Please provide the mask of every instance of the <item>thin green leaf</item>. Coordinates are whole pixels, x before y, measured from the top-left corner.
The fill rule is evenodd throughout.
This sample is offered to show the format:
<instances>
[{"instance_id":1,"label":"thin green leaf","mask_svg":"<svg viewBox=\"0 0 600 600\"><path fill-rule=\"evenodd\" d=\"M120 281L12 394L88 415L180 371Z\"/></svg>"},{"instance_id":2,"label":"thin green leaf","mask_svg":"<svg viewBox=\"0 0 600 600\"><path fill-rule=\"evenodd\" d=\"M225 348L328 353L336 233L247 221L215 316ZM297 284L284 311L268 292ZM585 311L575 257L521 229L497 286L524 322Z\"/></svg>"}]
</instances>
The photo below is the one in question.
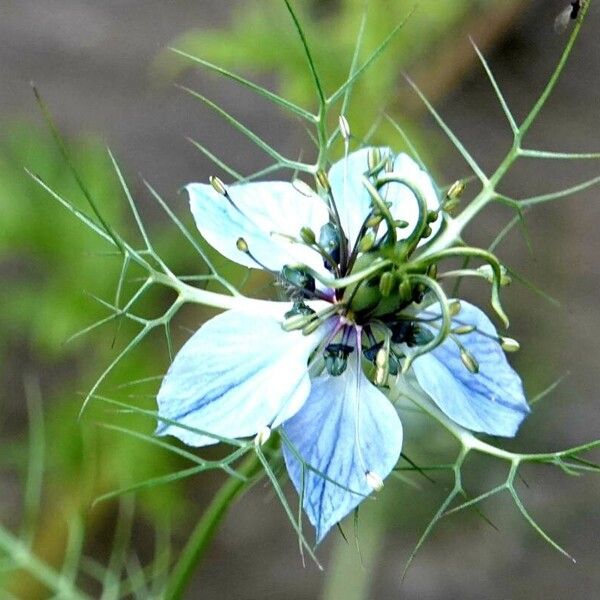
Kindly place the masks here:
<instances>
[{"instance_id":1,"label":"thin green leaf","mask_svg":"<svg viewBox=\"0 0 600 600\"><path fill-rule=\"evenodd\" d=\"M194 56L184 51L174 48L170 48L171 51L196 63L216 73L232 80L250 89L259 95L278 105L288 111L306 120L314 123L317 119L313 114L290 101L274 93L267 89L221 67L211 63L199 57Z\"/></svg>"}]
</instances>

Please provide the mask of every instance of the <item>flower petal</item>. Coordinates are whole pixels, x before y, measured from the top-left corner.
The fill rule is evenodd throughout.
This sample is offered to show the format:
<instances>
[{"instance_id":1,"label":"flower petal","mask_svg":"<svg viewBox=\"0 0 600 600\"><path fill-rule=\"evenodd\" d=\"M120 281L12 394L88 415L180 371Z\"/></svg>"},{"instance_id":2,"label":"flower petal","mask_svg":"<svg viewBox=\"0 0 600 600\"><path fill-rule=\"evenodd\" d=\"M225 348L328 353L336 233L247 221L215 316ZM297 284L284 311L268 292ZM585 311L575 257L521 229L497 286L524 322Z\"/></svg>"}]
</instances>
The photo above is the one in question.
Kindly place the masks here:
<instances>
[{"instance_id":1,"label":"flower petal","mask_svg":"<svg viewBox=\"0 0 600 600\"><path fill-rule=\"evenodd\" d=\"M368 155L374 148L367 147L352 153L332 166L328 176L344 230L351 246L354 244L363 223L371 209L371 199L362 182L362 177L368 170ZM417 224L418 206L413 194L404 184L391 183L382 187L380 191L383 198L392 204L390 210L395 219L408 221L409 225L405 230L407 237ZM439 209L439 198L431 178L414 160L404 153L400 153L394 159L394 173L401 177L407 177L414 181L425 197L429 210ZM392 155L391 149L385 147L377 148L383 157ZM441 220L441 218L431 225L433 234L438 230Z\"/></svg>"},{"instance_id":2,"label":"flower petal","mask_svg":"<svg viewBox=\"0 0 600 600\"><path fill-rule=\"evenodd\" d=\"M193 183L186 186L190 199L190 206L199 231L209 244L230 260L251 268L258 268L257 263L237 248L236 241L243 237L256 260L270 270L280 271L283 265L300 262L323 271L322 258L314 251L302 244L291 242L283 236L291 236L298 240L301 227L309 227L318 235L321 227L328 221L328 213L326 205L317 195L307 196L298 192L290 182L264 182L232 185L227 188L229 198L216 192L212 185Z\"/></svg>"},{"instance_id":3,"label":"flower petal","mask_svg":"<svg viewBox=\"0 0 600 600\"><path fill-rule=\"evenodd\" d=\"M392 203L390 210L394 218L406 221L408 225L407 229L400 230L399 235L400 240L406 237L413 231L418 219L418 205L413 193L404 184L392 183L381 189L382 197L387 201ZM440 206L439 198L432 179L411 157L404 153L399 153L394 160L394 173L410 179L414 182L425 198L428 209L434 211L438 210ZM430 238L434 236L441 224L441 217L434 222L430 224L432 231ZM402 232L407 232L403 237Z\"/></svg>"},{"instance_id":4,"label":"flower petal","mask_svg":"<svg viewBox=\"0 0 600 600\"><path fill-rule=\"evenodd\" d=\"M402 443L402 427L396 410L383 394L369 382L351 360L347 372L337 377L326 375L314 379L310 396L300 411L283 425L283 429L293 448L284 445L284 455L290 478L303 500L303 508L316 529L317 542L321 541L328 531L373 491L373 481L383 480L395 465L399 457ZM303 468L297 453L310 468Z\"/></svg>"},{"instance_id":5,"label":"flower petal","mask_svg":"<svg viewBox=\"0 0 600 600\"><path fill-rule=\"evenodd\" d=\"M475 374L470 372L461 361L460 350L456 343L449 339L431 352L415 359L413 368L420 386L435 402L443 412L460 425L471 430L498 436L513 437L522 421L530 411L524 395L521 379L509 364L500 345L496 340L498 335L492 323L483 312L471 304L461 301L461 312L452 320L455 325L472 325L477 328L471 333L459 336L459 341L478 363L479 371ZM440 315L433 308L422 312L422 316L431 318L432 314Z\"/></svg>"},{"instance_id":6,"label":"flower petal","mask_svg":"<svg viewBox=\"0 0 600 600\"><path fill-rule=\"evenodd\" d=\"M342 227L351 247L353 246L363 223L371 210L371 198L362 182L362 177L368 170L368 160L369 154L374 148L367 147L351 153L346 157L333 164L329 171L328 176L332 191L333 197L340 215ZM389 155L392 151L388 148L378 148L382 156Z\"/></svg>"},{"instance_id":7,"label":"flower petal","mask_svg":"<svg viewBox=\"0 0 600 600\"><path fill-rule=\"evenodd\" d=\"M300 331L284 332L277 318L266 315L256 316L233 310L221 314L207 322L189 339L176 356L161 386L158 396L159 416L221 437L236 438L254 435L266 426L276 426L296 413L305 401L310 391L307 361L312 351L326 333L326 327L322 327L310 336L303 336ZM162 422L157 429L157 435L173 435L189 445L202 446L217 443L218 439Z\"/></svg>"}]
</instances>

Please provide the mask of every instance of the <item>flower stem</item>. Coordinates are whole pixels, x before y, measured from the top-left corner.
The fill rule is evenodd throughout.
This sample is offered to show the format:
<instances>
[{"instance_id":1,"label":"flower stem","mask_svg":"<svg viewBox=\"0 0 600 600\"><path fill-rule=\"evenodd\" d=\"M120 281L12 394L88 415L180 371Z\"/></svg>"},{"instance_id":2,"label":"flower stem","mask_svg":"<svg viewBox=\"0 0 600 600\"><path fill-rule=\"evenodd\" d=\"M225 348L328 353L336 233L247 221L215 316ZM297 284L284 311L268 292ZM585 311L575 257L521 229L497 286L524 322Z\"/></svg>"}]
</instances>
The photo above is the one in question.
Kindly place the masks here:
<instances>
[{"instance_id":1,"label":"flower stem","mask_svg":"<svg viewBox=\"0 0 600 600\"><path fill-rule=\"evenodd\" d=\"M180 600L193 577L199 564L215 535L220 524L235 500L255 483L261 470L261 464L255 452L251 453L241 465L237 472L246 478L229 478L225 484L221 487L208 508L196 526L190 537L169 577L164 598L168 600Z\"/></svg>"}]
</instances>

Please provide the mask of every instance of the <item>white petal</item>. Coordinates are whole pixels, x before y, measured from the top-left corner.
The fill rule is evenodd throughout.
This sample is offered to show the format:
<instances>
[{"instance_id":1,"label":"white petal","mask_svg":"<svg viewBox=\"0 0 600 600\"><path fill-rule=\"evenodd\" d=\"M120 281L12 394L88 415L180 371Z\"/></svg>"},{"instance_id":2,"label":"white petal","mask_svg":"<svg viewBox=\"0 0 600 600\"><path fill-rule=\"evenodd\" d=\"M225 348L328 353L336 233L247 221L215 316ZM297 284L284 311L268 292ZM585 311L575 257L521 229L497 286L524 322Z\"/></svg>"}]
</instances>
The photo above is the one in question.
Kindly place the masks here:
<instances>
[{"instance_id":1,"label":"white petal","mask_svg":"<svg viewBox=\"0 0 600 600\"><path fill-rule=\"evenodd\" d=\"M369 382L355 360L351 360L347 370L340 376L323 375L314 380L309 398L297 414L283 425L283 430L294 448L284 445L284 455L291 480L303 499L303 507L317 532L317 542L321 541L331 527L342 519L376 489L382 485L382 481L390 472L399 458L402 445L402 427L397 412L384 394ZM300 455L309 468L303 467L296 454Z\"/></svg>"},{"instance_id":2,"label":"white petal","mask_svg":"<svg viewBox=\"0 0 600 600\"><path fill-rule=\"evenodd\" d=\"M280 271L283 265L300 262L324 272L321 256L314 251L301 244L291 242L281 235L298 239L302 227L309 227L318 235L321 227L328 221L328 212L324 202L317 195L306 196L297 191L289 182L264 182L232 185L226 188L231 202L223 195L216 192L212 185L193 183L186 186L190 199L190 206L198 229L207 242L227 258L248 267L259 268L255 261L237 248L236 243L240 237L245 240L252 255L269 270Z\"/></svg>"},{"instance_id":3,"label":"white petal","mask_svg":"<svg viewBox=\"0 0 600 600\"><path fill-rule=\"evenodd\" d=\"M176 356L163 382L158 395L159 416L201 430L195 432L162 422L157 429L158 435L174 435L189 445L200 446L217 443L218 439L201 433L205 432L226 438L251 437L266 427L275 427L296 413L303 404L310 391L310 382L307 369L308 358L328 329L325 325L308 337L298 331L284 332L277 317L264 315L258 316L232 310L221 314L207 322L189 339Z\"/></svg>"},{"instance_id":4,"label":"white petal","mask_svg":"<svg viewBox=\"0 0 600 600\"><path fill-rule=\"evenodd\" d=\"M368 170L368 159L370 151L374 148L364 148L350 154L346 157L336 162L329 171L328 176L332 191L333 197L340 215L342 227L351 247L353 246L363 223L371 210L371 198L362 182L362 178ZM382 156L391 154L390 148L378 148Z\"/></svg>"},{"instance_id":5,"label":"white petal","mask_svg":"<svg viewBox=\"0 0 600 600\"><path fill-rule=\"evenodd\" d=\"M508 362L500 344L496 341L497 333L492 323L482 311L465 301L461 301L461 310L453 320L454 325L471 325L477 327L473 332L458 336L459 341L478 363L478 373L471 373L462 362L459 347L450 338L431 352L419 357L414 361L413 368L420 386L430 396L443 412L460 425L471 430L498 436L513 437L530 410L525 398L521 379ZM432 307L421 313L425 318L431 318L432 314L439 315L439 311Z\"/></svg>"},{"instance_id":6,"label":"white petal","mask_svg":"<svg viewBox=\"0 0 600 600\"><path fill-rule=\"evenodd\" d=\"M329 171L329 179L344 230L351 246L355 243L358 234L371 209L371 198L362 181L363 175L369 171L368 161L369 153L377 149L382 157L391 156L392 152L388 147L371 148L367 147L354 152L334 164ZM392 203L390 210L395 219L407 221L409 225L406 229L398 231L400 239L409 235L416 225L418 216L418 205L413 193L403 184L391 183L381 188L380 193L385 200ZM422 193L430 210L438 210L440 205L438 195L431 177L410 157L404 153L399 153L394 160L394 174L410 179ZM432 226L432 236L438 231L442 219L438 219ZM403 237L402 231L407 232Z\"/></svg>"}]
</instances>

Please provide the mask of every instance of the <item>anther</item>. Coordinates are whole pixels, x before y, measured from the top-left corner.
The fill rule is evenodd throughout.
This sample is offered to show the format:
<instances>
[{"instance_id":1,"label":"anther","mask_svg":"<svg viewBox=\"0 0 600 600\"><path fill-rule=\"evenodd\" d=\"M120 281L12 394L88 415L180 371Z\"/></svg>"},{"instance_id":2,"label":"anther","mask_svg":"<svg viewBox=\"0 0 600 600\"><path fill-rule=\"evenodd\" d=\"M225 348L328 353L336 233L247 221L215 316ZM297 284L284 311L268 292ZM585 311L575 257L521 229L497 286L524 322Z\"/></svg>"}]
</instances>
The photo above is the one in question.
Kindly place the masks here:
<instances>
[{"instance_id":1,"label":"anther","mask_svg":"<svg viewBox=\"0 0 600 600\"><path fill-rule=\"evenodd\" d=\"M249 254L249 248L245 239L241 237L237 239L236 244L237 249L242 252L246 254Z\"/></svg>"},{"instance_id":2,"label":"anther","mask_svg":"<svg viewBox=\"0 0 600 600\"><path fill-rule=\"evenodd\" d=\"M227 196L228 194L225 186L221 179L216 176L210 176L209 181L214 190L220 195Z\"/></svg>"},{"instance_id":3,"label":"anther","mask_svg":"<svg viewBox=\"0 0 600 600\"><path fill-rule=\"evenodd\" d=\"M457 327L452 330L452 333L458 335L465 335L473 332L476 328L474 325L463 325L458 327Z\"/></svg>"},{"instance_id":4,"label":"anther","mask_svg":"<svg viewBox=\"0 0 600 600\"><path fill-rule=\"evenodd\" d=\"M358 246L358 250L363 253L367 252L372 249L375 243L376 239L375 233L373 230L369 230L360 240Z\"/></svg>"},{"instance_id":5,"label":"anther","mask_svg":"<svg viewBox=\"0 0 600 600\"><path fill-rule=\"evenodd\" d=\"M373 171L378 167L381 161L381 153L379 148L371 147L368 152L367 160L368 170Z\"/></svg>"},{"instance_id":6,"label":"anther","mask_svg":"<svg viewBox=\"0 0 600 600\"><path fill-rule=\"evenodd\" d=\"M427 269L427 276L435 280L437 279L438 270L438 266L435 263L430 265Z\"/></svg>"},{"instance_id":7,"label":"anther","mask_svg":"<svg viewBox=\"0 0 600 600\"><path fill-rule=\"evenodd\" d=\"M313 320L317 319L316 313L313 312L312 314L296 313L291 315L284 320L282 324L282 329L285 331L292 331L302 329L312 322Z\"/></svg>"},{"instance_id":8,"label":"anther","mask_svg":"<svg viewBox=\"0 0 600 600\"><path fill-rule=\"evenodd\" d=\"M383 219L383 215L381 213L377 213L370 217L365 221L365 227L368 228L375 228L381 223Z\"/></svg>"},{"instance_id":9,"label":"anther","mask_svg":"<svg viewBox=\"0 0 600 600\"><path fill-rule=\"evenodd\" d=\"M458 180L451 185L446 194L446 196L442 203L441 207L444 212L451 214L457 209L460 204L461 199L466 187L466 183L462 180Z\"/></svg>"},{"instance_id":10,"label":"anther","mask_svg":"<svg viewBox=\"0 0 600 600\"><path fill-rule=\"evenodd\" d=\"M460 312L462 308L462 306L460 300L452 300L448 305L448 309L451 317L457 316Z\"/></svg>"},{"instance_id":11,"label":"anther","mask_svg":"<svg viewBox=\"0 0 600 600\"><path fill-rule=\"evenodd\" d=\"M254 439L255 446L261 446L265 444L269 440L272 431L270 427L265 426L257 433Z\"/></svg>"},{"instance_id":12,"label":"anther","mask_svg":"<svg viewBox=\"0 0 600 600\"><path fill-rule=\"evenodd\" d=\"M266 271L273 273L273 271L267 267L264 263L260 262L251 252L247 243L244 238L239 237L236 242L236 248L241 252L245 254L261 268Z\"/></svg>"},{"instance_id":13,"label":"anther","mask_svg":"<svg viewBox=\"0 0 600 600\"><path fill-rule=\"evenodd\" d=\"M382 346L377 352L375 359L376 372L375 373L374 382L376 386L382 386L386 383L388 376L389 372L388 365L388 352L386 348Z\"/></svg>"},{"instance_id":14,"label":"anther","mask_svg":"<svg viewBox=\"0 0 600 600\"><path fill-rule=\"evenodd\" d=\"M477 361L469 351L464 348L460 348L460 357L463 364L471 374L476 374L479 372L479 365Z\"/></svg>"},{"instance_id":15,"label":"anther","mask_svg":"<svg viewBox=\"0 0 600 600\"><path fill-rule=\"evenodd\" d=\"M520 345L518 341L512 338L504 337L503 336L498 339L502 348L506 352L515 352L520 349Z\"/></svg>"},{"instance_id":16,"label":"anther","mask_svg":"<svg viewBox=\"0 0 600 600\"><path fill-rule=\"evenodd\" d=\"M317 317L312 321L305 326L302 330L302 335L307 336L311 334L317 330L323 323L324 321L321 319Z\"/></svg>"},{"instance_id":17,"label":"anther","mask_svg":"<svg viewBox=\"0 0 600 600\"><path fill-rule=\"evenodd\" d=\"M316 237L314 231L308 227L302 227L300 231L300 236L304 243L312 246L312 245L316 244Z\"/></svg>"},{"instance_id":18,"label":"anther","mask_svg":"<svg viewBox=\"0 0 600 600\"><path fill-rule=\"evenodd\" d=\"M350 138L351 133L350 130L349 124L345 116L340 114L339 119L339 124L340 132L344 140L348 141Z\"/></svg>"},{"instance_id":19,"label":"anther","mask_svg":"<svg viewBox=\"0 0 600 600\"><path fill-rule=\"evenodd\" d=\"M318 184L326 193L331 194L331 188L329 180L326 173L322 170L318 170L315 176Z\"/></svg>"},{"instance_id":20,"label":"anther","mask_svg":"<svg viewBox=\"0 0 600 600\"><path fill-rule=\"evenodd\" d=\"M384 486L384 483L380 476L375 472L371 471L367 471L365 475L367 483L374 491L378 492L382 490Z\"/></svg>"}]
</instances>

